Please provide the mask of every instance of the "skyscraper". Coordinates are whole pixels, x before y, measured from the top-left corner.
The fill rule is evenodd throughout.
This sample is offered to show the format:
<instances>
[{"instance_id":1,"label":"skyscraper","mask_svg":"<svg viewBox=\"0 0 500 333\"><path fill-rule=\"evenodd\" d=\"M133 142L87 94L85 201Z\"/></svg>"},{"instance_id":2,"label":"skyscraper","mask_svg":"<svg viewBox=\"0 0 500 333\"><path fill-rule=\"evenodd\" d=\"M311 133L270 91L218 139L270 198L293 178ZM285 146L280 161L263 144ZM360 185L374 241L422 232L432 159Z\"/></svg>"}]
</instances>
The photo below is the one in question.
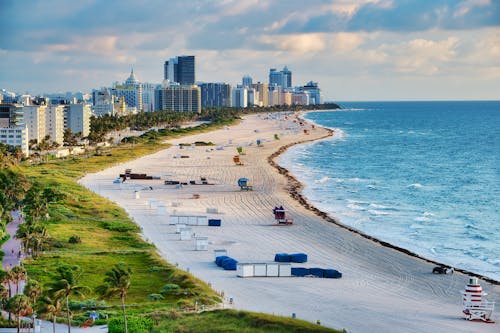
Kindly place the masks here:
<instances>
[{"instance_id":1,"label":"skyscraper","mask_svg":"<svg viewBox=\"0 0 500 333\"><path fill-rule=\"evenodd\" d=\"M111 91L114 96L118 98L124 97L127 105L131 107L136 107L138 111L142 111L142 86L136 78L132 69L131 73L129 77L123 85L116 85Z\"/></svg>"},{"instance_id":2,"label":"skyscraper","mask_svg":"<svg viewBox=\"0 0 500 333\"><path fill-rule=\"evenodd\" d=\"M244 77L243 75L242 82L242 86L245 87L251 87L252 83L252 77L248 76L250 75L245 75Z\"/></svg>"},{"instance_id":3,"label":"skyscraper","mask_svg":"<svg viewBox=\"0 0 500 333\"><path fill-rule=\"evenodd\" d=\"M286 89L292 88L292 72L285 66L282 71L278 71L274 68L270 68L269 79L269 85L271 86L274 84L281 87L281 88Z\"/></svg>"},{"instance_id":4,"label":"skyscraper","mask_svg":"<svg viewBox=\"0 0 500 333\"><path fill-rule=\"evenodd\" d=\"M203 83L199 85L201 89L201 107L230 107L232 103L232 89L230 85L226 83Z\"/></svg>"},{"instance_id":5,"label":"skyscraper","mask_svg":"<svg viewBox=\"0 0 500 333\"><path fill-rule=\"evenodd\" d=\"M199 87L195 85L188 86L188 85L171 84L169 85L166 84L155 89L155 106L157 110L166 110L184 112L201 112L201 91Z\"/></svg>"},{"instance_id":6,"label":"skyscraper","mask_svg":"<svg viewBox=\"0 0 500 333\"><path fill-rule=\"evenodd\" d=\"M283 80L283 76L282 72L278 71L274 68L271 68L269 74L269 85L271 86L275 85L280 86L282 86Z\"/></svg>"},{"instance_id":7,"label":"skyscraper","mask_svg":"<svg viewBox=\"0 0 500 333\"><path fill-rule=\"evenodd\" d=\"M178 83L182 85L193 85L195 82L195 56L178 56L165 62L164 67L164 79L168 79L170 82L174 82Z\"/></svg>"},{"instance_id":8,"label":"skyscraper","mask_svg":"<svg viewBox=\"0 0 500 333\"><path fill-rule=\"evenodd\" d=\"M283 89L292 88L292 72L285 66L281 72L282 72L283 76Z\"/></svg>"}]
</instances>

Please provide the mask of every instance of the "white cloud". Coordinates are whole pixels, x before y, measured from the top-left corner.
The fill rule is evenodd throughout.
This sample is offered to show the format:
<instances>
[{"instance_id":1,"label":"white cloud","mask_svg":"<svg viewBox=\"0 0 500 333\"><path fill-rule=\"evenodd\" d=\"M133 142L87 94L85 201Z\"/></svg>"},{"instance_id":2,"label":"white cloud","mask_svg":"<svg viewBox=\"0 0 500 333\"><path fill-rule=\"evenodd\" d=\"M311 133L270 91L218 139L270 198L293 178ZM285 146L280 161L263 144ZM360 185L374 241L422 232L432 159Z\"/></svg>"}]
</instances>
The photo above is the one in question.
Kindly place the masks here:
<instances>
[{"instance_id":1,"label":"white cloud","mask_svg":"<svg viewBox=\"0 0 500 333\"><path fill-rule=\"evenodd\" d=\"M397 44L383 44L380 49L386 53L394 62L397 71L403 73L409 73L427 75L434 75L438 73L442 66L446 66L446 63L454 60L456 53L456 48L460 40L455 37L449 37L440 41L436 41L429 39L419 38Z\"/></svg>"},{"instance_id":2,"label":"white cloud","mask_svg":"<svg viewBox=\"0 0 500 333\"><path fill-rule=\"evenodd\" d=\"M310 33L308 34L301 34L279 35L264 35L259 38L260 42L268 45L278 50L290 52L298 54L307 54L316 53L321 51L325 49L326 45L325 34L315 33Z\"/></svg>"},{"instance_id":3,"label":"white cloud","mask_svg":"<svg viewBox=\"0 0 500 333\"><path fill-rule=\"evenodd\" d=\"M223 9L219 14L223 16L234 16L242 14L248 11L249 9L257 7L264 9L269 6L269 2L265 0L247 0L243 1L239 0L224 0L218 5Z\"/></svg>"},{"instance_id":4,"label":"white cloud","mask_svg":"<svg viewBox=\"0 0 500 333\"><path fill-rule=\"evenodd\" d=\"M336 52L343 53L351 52L355 50L363 43L364 39L363 34L359 33L335 33L330 35L330 48Z\"/></svg>"},{"instance_id":5,"label":"white cloud","mask_svg":"<svg viewBox=\"0 0 500 333\"><path fill-rule=\"evenodd\" d=\"M491 4L491 0L466 0L464 1L463 1L457 5L457 8L453 14L454 17L457 17L464 16L470 12L470 11L473 7L482 6L486 6Z\"/></svg>"}]
</instances>

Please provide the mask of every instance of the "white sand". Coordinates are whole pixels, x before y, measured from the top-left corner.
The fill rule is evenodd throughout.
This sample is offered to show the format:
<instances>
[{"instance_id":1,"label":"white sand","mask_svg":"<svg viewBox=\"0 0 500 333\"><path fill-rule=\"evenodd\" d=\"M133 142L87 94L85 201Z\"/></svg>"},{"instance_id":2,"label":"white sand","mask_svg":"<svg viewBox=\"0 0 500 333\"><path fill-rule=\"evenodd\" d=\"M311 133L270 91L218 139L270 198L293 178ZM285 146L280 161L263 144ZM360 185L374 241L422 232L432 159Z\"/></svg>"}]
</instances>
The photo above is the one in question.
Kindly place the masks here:
<instances>
[{"instance_id":1,"label":"white sand","mask_svg":"<svg viewBox=\"0 0 500 333\"><path fill-rule=\"evenodd\" d=\"M284 129L288 123L253 115L248 117L240 124L226 129L170 141L175 145L182 142L207 141L226 146L224 150L205 151L208 147L181 150L176 146L166 150L86 176L81 180L81 184L122 206L143 229L144 237L155 244L164 258L210 283L218 291L223 290L227 298L233 298L235 308L290 316L293 312L299 318L315 322L318 318L324 326L347 329L351 332L500 332L500 325L466 321L462 318L459 291L464 288L468 277L459 273L452 275L433 275L431 271L434 265L383 246L324 221L294 201L285 190L287 180L268 164L266 158L280 147L289 143L325 135L326 131L322 129L311 130L309 135ZM334 268L343 273L343 279L298 278L238 278L235 271L225 271L215 266L213 249L226 248L231 256L241 262L252 261L272 261L276 252L306 252L310 262L294 266ZM193 226L196 236L209 236L209 251L194 251L193 241L180 241L175 226L168 225L168 216L158 214L157 210L148 208L150 198L166 204L169 213L206 215L206 208L217 208L221 214L207 214L223 220L222 227ZM130 180L121 186L112 182L126 167L135 172L162 176L161 180ZM296 222L291 226L275 226L272 211L274 205L284 205ZM202 175L215 185L189 185L179 189L163 185L164 179L199 181ZM250 143L254 144L245 148L247 155L241 156L245 166L237 166L231 161L237 146ZM500 302L500 286L482 282L483 289L489 293L489 300ZM252 192L240 191L236 184L239 177L248 177L255 188ZM153 190L141 190L139 199L135 199L134 190L153 185ZM256 147L256 139L266 140L261 147ZM189 155L191 158L173 158L175 154ZM273 139L275 133L284 134L279 141ZM494 315L495 320L500 321L499 310ZM172 202L181 203L180 207L172 207ZM200 199L193 199L192 194L200 194Z\"/></svg>"}]
</instances>

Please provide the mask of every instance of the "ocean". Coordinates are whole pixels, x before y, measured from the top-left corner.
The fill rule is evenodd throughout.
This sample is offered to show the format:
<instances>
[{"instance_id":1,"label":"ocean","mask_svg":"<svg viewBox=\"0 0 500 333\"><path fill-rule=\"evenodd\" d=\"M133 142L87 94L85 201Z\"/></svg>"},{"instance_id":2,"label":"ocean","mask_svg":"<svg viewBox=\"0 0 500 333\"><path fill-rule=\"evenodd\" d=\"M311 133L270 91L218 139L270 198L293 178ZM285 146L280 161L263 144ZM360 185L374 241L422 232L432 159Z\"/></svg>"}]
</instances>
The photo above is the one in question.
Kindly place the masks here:
<instances>
[{"instance_id":1,"label":"ocean","mask_svg":"<svg viewBox=\"0 0 500 333\"><path fill-rule=\"evenodd\" d=\"M500 192L500 101L466 101L444 102L358 102L340 103L342 110L306 113L305 118L312 122L335 130L335 136L324 140L295 146L280 157L279 163L291 171L305 186L303 193L316 207L339 219L343 223L379 239L409 250L430 259L492 278L500 282L500 216L499 212Z\"/></svg>"}]
</instances>

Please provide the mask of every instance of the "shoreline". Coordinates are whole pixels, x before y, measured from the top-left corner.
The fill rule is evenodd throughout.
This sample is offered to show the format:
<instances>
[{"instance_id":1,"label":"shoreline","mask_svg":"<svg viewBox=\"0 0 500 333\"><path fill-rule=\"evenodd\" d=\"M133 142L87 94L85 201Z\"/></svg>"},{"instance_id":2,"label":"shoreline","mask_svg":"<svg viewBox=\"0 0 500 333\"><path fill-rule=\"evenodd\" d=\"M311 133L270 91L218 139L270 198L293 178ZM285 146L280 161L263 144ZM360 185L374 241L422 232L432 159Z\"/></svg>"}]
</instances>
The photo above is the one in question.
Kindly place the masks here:
<instances>
[{"instance_id":1,"label":"shoreline","mask_svg":"<svg viewBox=\"0 0 500 333\"><path fill-rule=\"evenodd\" d=\"M405 254L439 266L449 266L437 261L429 259L409 250L404 248L379 239L352 227L342 223L338 218L332 216L313 205L309 201L302 193L305 185L301 182L287 169L279 165L275 160L293 146L325 139L335 135L332 129L316 124L314 126L321 127L330 133L326 136L309 140L305 140L292 143L282 146L267 158L268 163L287 179L288 183L286 188L290 196L305 208L326 221L381 245L398 251ZM460 272L467 275L479 278L485 281L496 285L500 285L500 281L494 279L489 277L460 268L451 266L456 272ZM302 117L304 122L311 123L311 122Z\"/></svg>"},{"instance_id":2,"label":"shoreline","mask_svg":"<svg viewBox=\"0 0 500 333\"><path fill-rule=\"evenodd\" d=\"M459 292L467 282L467 276L459 272L453 275L432 275L432 264L376 242L338 223L333 223L317 213L300 193L302 184L285 168L273 165L275 158L294 145L331 137L332 131L323 127L311 128L310 123L289 131L288 126L298 113L290 117L255 115L246 116L241 123L227 128L170 140L170 148L87 175L78 181L82 185L122 207L141 229L143 238L156 246L159 254L167 261L211 284L214 290L224 292L226 298L234 300L232 306L237 309L275 314L287 317L295 313L297 318L315 322L319 320L325 326L357 332L377 331L399 333L402 326L408 332L442 331L447 332L495 332L494 326L467 322L462 319ZM272 260L276 252L303 252L309 255L308 262L299 266L338 269L343 275L342 279L301 278L237 277L235 273L221 270L213 264L213 249L226 249L230 256L242 262L259 262ZM208 251L195 251L193 241L181 241L174 225L168 223L169 215L207 215L208 207L219 211L210 218L222 219L222 228L193 227L196 236L209 237ZM154 175L164 175L160 180L129 181L123 187L112 183L124 167ZM163 179L188 181L205 176L214 186L185 186L181 188L165 187ZM277 205L283 205L294 220L293 226L277 226L271 211ZM201 147L179 150L178 143L199 141L213 141L220 149ZM493 301L500 301L500 289L498 285L485 282L483 287ZM234 165L233 160L236 146L245 146L244 165ZM241 191L235 182L241 177L247 177L253 186L254 191ZM163 203L165 211L161 213L151 206L153 201ZM188 155L189 158L175 158L179 154ZM281 134L279 141L272 137L277 133ZM134 196L134 190L140 190L140 197ZM261 139L263 144L258 146L254 142Z\"/></svg>"}]
</instances>

